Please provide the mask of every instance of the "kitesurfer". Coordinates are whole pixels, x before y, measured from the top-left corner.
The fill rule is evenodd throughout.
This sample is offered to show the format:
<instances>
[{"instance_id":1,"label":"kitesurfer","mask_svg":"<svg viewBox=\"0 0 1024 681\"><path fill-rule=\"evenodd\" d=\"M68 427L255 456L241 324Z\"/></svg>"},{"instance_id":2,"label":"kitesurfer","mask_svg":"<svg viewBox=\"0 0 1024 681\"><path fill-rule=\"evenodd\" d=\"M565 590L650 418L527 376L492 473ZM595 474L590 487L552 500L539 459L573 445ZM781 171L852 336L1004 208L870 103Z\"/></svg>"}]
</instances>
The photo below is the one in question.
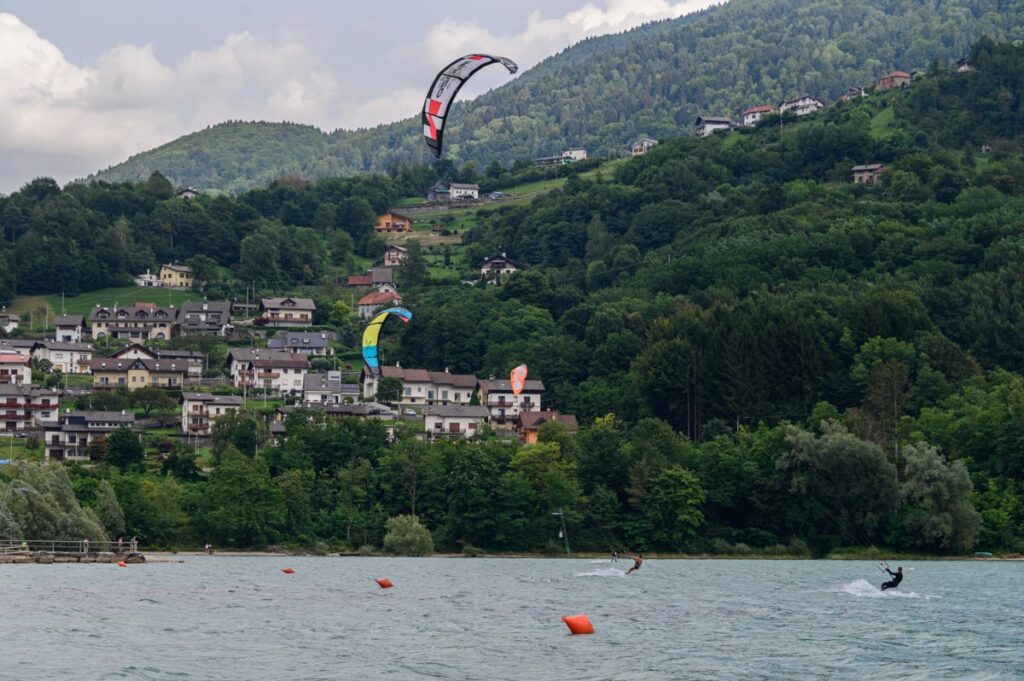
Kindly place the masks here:
<instances>
[{"instance_id":1,"label":"kitesurfer","mask_svg":"<svg viewBox=\"0 0 1024 681\"><path fill-rule=\"evenodd\" d=\"M902 567L898 567L897 572L893 572L887 567L883 570L893 577L891 580L884 582L881 586L881 590L884 591L888 589L898 587L902 581L903 577L903 572Z\"/></svg>"},{"instance_id":2,"label":"kitesurfer","mask_svg":"<svg viewBox=\"0 0 1024 681\"><path fill-rule=\"evenodd\" d=\"M612 554L612 563L616 563L618 559L618 553L613 551Z\"/></svg>"},{"instance_id":3,"label":"kitesurfer","mask_svg":"<svg viewBox=\"0 0 1024 681\"><path fill-rule=\"evenodd\" d=\"M628 569L625 574L628 575L637 570L641 567L643 563L643 559L642 554L639 554L635 556L628 556L634 560L634 566Z\"/></svg>"}]
</instances>

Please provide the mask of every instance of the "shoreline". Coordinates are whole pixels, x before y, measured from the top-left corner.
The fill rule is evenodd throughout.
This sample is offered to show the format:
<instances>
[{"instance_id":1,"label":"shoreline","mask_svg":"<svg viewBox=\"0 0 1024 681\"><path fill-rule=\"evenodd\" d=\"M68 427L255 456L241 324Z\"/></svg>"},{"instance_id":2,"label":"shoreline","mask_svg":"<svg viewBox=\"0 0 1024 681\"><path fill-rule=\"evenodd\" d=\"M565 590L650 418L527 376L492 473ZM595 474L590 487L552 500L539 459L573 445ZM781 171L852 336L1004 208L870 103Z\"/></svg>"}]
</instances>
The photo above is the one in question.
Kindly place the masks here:
<instances>
[{"instance_id":1,"label":"shoreline","mask_svg":"<svg viewBox=\"0 0 1024 681\"><path fill-rule=\"evenodd\" d=\"M897 554L893 557L883 558L873 556L841 555L817 557L805 556L702 554L669 554L647 553L644 560L803 560L826 561L865 561L878 562L883 560L896 561L1024 561L1024 555L1014 554L1003 556L938 556ZM392 556L384 554L366 555L355 553L337 553L315 554L301 551L289 552L217 550L211 554L201 550L187 551L149 551L145 553L148 562L172 563L181 562L180 558L208 557L309 558L405 558L409 556ZM610 559L607 553L579 553L566 556L537 553L504 553L469 555L458 553L435 553L421 558L455 558L466 559L481 558L514 559L591 560ZM624 553L619 560L629 562Z\"/></svg>"}]
</instances>

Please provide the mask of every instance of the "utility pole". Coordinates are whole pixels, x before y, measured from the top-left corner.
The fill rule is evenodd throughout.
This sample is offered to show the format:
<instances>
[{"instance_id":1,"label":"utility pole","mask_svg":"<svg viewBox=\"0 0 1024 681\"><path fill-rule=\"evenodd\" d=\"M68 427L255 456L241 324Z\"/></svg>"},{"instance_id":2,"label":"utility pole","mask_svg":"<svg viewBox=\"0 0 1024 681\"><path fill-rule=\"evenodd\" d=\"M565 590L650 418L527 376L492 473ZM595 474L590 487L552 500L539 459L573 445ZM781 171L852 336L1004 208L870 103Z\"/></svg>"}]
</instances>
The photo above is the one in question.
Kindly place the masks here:
<instances>
[{"instance_id":1,"label":"utility pole","mask_svg":"<svg viewBox=\"0 0 1024 681\"><path fill-rule=\"evenodd\" d=\"M560 522L559 536L564 542L566 553L570 554L570 549L566 526L562 509L551 514L558 517Z\"/></svg>"}]
</instances>

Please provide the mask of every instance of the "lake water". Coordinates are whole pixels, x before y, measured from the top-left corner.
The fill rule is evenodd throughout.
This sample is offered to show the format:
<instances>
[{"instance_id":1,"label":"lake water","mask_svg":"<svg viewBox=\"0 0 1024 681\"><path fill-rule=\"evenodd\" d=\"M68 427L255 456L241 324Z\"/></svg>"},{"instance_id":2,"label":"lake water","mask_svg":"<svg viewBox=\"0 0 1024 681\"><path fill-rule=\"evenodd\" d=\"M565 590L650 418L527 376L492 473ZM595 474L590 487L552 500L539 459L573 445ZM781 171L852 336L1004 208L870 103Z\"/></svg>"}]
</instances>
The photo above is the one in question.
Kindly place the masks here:
<instances>
[{"instance_id":1,"label":"lake water","mask_svg":"<svg viewBox=\"0 0 1024 681\"><path fill-rule=\"evenodd\" d=\"M295 680L331 679L590 680L746 679L1024 679L1024 564L1005 562L903 562L906 577L901 590L883 595L874 588L883 577L873 562L648 560L636 575L620 576L629 562L516 559L263 558L187 557L184 563L119 567L108 565L0 565L0 677L3 681L124 679ZM587 613L597 630L592 636L570 636L561 615ZM389 577L396 587L381 591L373 579Z\"/></svg>"}]
</instances>

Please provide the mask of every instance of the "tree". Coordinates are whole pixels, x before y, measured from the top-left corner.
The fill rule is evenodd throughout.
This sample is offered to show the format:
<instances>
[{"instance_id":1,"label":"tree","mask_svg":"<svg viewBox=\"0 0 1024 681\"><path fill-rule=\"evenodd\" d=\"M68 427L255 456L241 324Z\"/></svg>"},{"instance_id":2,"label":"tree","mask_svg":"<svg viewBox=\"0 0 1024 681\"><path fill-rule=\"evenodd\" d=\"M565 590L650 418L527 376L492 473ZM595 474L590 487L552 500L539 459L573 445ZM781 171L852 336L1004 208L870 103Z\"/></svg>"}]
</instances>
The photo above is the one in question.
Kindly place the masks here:
<instances>
[{"instance_id":1,"label":"tree","mask_svg":"<svg viewBox=\"0 0 1024 681\"><path fill-rule=\"evenodd\" d=\"M259 433L255 422L251 414L237 410L223 415L216 420L211 431L212 448L215 460L219 462L219 458L228 448L233 447L243 454L250 456L255 455L259 440Z\"/></svg>"},{"instance_id":2,"label":"tree","mask_svg":"<svg viewBox=\"0 0 1024 681\"><path fill-rule=\"evenodd\" d=\"M186 262L193 272L194 282L194 287L198 290L204 290L206 286L216 282L219 278L219 272L217 262L212 258L202 254L197 254L186 260Z\"/></svg>"},{"instance_id":3,"label":"tree","mask_svg":"<svg viewBox=\"0 0 1024 681\"><path fill-rule=\"evenodd\" d=\"M98 485L95 498L92 505L108 536L112 538L123 536L126 530L124 513L110 484L107 480L102 480Z\"/></svg>"},{"instance_id":4,"label":"tree","mask_svg":"<svg viewBox=\"0 0 1024 681\"><path fill-rule=\"evenodd\" d=\"M421 525L417 517L413 515L401 515L387 519L387 532L384 538L384 549L390 553L398 555L415 556L430 555L433 551L433 541L429 531Z\"/></svg>"},{"instance_id":5,"label":"tree","mask_svg":"<svg viewBox=\"0 0 1024 681\"><path fill-rule=\"evenodd\" d=\"M408 240L407 245L406 259L398 269L398 281L403 290L422 285L428 277L428 266L422 250L422 246L418 240Z\"/></svg>"},{"instance_id":6,"label":"tree","mask_svg":"<svg viewBox=\"0 0 1024 681\"><path fill-rule=\"evenodd\" d=\"M146 386L136 390L131 393L131 397L134 405L141 408L144 416L148 418L154 411L161 413L175 409L177 403L162 389L152 386Z\"/></svg>"},{"instance_id":7,"label":"tree","mask_svg":"<svg viewBox=\"0 0 1024 681\"><path fill-rule=\"evenodd\" d=\"M158 171L154 171L145 183L146 191L155 198L161 200L165 200L174 196L174 188L170 181L162 174Z\"/></svg>"},{"instance_id":8,"label":"tree","mask_svg":"<svg viewBox=\"0 0 1024 681\"><path fill-rule=\"evenodd\" d=\"M144 450L139 435L126 426L120 426L107 438L105 460L113 466L124 469L143 462L144 458Z\"/></svg>"},{"instance_id":9,"label":"tree","mask_svg":"<svg viewBox=\"0 0 1024 681\"><path fill-rule=\"evenodd\" d=\"M401 399L403 388L403 384L400 379L393 377L383 377L378 381L377 395L377 399L383 403L388 404L397 404Z\"/></svg>"},{"instance_id":10,"label":"tree","mask_svg":"<svg viewBox=\"0 0 1024 681\"><path fill-rule=\"evenodd\" d=\"M200 509L199 524L205 535L221 544L242 547L262 547L277 536L278 530L286 520L286 511L280 489L273 484L266 463L260 459L246 456L233 447L229 447L224 451L220 462L210 475Z\"/></svg>"},{"instance_id":11,"label":"tree","mask_svg":"<svg viewBox=\"0 0 1024 681\"><path fill-rule=\"evenodd\" d=\"M645 524L645 535L652 544L671 550L681 550L685 541L693 536L704 519L699 507L705 500L705 493L694 473L679 466L673 466L666 469L650 481L643 505L643 513Z\"/></svg>"},{"instance_id":12,"label":"tree","mask_svg":"<svg viewBox=\"0 0 1024 681\"><path fill-rule=\"evenodd\" d=\"M970 550L975 544L981 524L981 517L971 504L972 482L963 461L944 462L936 448L924 442L906 446L903 451L904 475L899 489L901 504L898 522L903 541L915 547L962 552Z\"/></svg>"}]
</instances>

